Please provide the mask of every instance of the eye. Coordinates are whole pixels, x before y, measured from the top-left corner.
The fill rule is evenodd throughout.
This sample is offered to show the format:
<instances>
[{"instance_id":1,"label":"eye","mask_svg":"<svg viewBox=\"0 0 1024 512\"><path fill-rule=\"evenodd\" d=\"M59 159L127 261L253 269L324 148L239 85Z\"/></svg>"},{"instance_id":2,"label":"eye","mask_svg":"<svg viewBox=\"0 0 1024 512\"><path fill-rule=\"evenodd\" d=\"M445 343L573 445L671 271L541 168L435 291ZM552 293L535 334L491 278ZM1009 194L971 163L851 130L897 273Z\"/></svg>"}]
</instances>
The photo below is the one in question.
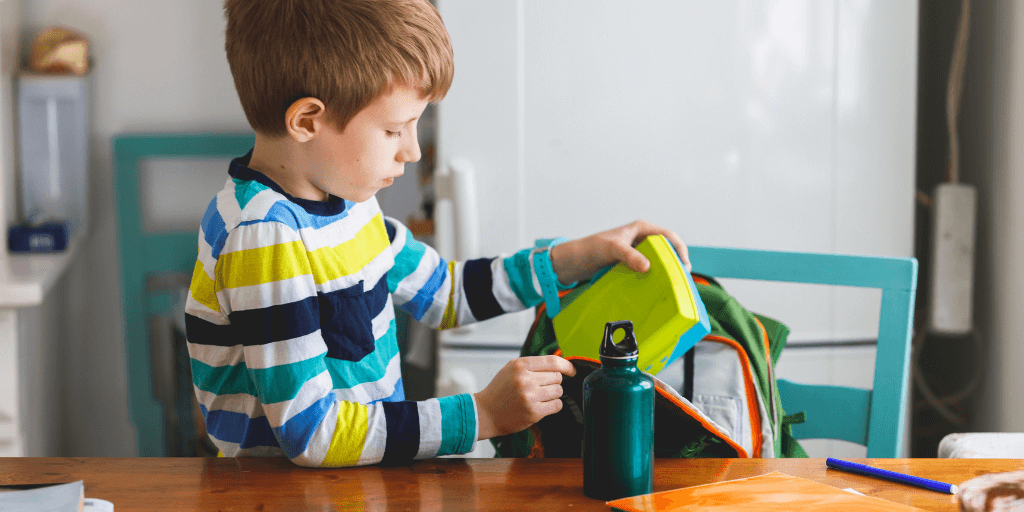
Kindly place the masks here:
<instances>
[{"instance_id":1,"label":"eye","mask_svg":"<svg viewBox=\"0 0 1024 512\"><path fill-rule=\"evenodd\" d=\"M393 131L385 130L387 136L396 138L400 137L402 133L399 131L397 132Z\"/></svg>"}]
</instances>

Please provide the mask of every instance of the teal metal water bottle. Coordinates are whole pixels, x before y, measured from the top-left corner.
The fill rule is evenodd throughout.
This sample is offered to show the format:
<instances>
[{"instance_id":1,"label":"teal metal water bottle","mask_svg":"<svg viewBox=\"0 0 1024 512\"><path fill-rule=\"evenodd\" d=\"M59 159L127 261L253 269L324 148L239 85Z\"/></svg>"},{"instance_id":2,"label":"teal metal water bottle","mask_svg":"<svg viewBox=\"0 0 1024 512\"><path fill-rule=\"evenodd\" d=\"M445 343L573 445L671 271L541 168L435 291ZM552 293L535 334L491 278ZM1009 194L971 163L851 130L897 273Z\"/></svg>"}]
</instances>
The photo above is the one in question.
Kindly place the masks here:
<instances>
[{"instance_id":1,"label":"teal metal water bottle","mask_svg":"<svg viewBox=\"0 0 1024 512\"><path fill-rule=\"evenodd\" d=\"M631 321L626 320L606 323L600 350L601 367L588 376L583 384L584 445L583 450L584 494L592 498L606 500L651 493L653 486L653 431L655 387L652 378L636 368L639 352ZM612 336L619 328L625 332L622 341L615 343Z\"/></svg>"}]
</instances>

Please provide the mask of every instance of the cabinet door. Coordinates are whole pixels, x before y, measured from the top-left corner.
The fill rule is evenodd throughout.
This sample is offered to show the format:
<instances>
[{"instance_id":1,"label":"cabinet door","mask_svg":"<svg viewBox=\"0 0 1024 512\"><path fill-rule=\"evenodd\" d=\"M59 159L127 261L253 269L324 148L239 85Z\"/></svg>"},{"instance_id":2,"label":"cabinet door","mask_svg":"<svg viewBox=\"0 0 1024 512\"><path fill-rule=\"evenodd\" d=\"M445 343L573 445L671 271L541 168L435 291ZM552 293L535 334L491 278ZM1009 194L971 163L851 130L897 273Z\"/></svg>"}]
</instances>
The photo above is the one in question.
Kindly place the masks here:
<instances>
[{"instance_id":1,"label":"cabinet door","mask_svg":"<svg viewBox=\"0 0 1024 512\"><path fill-rule=\"evenodd\" d=\"M724 0L699 2L660 1L439 0L439 7L453 41L456 72L451 92L439 106L438 140L441 162L461 156L475 163L481 256L510 253L543 236L579 237L641 218L675 230L688 244L908 257L912 252L917 2L769 1ZM793 328L793 341L873 338L878 329L878 292L813 286L726 282L726 287L749 309L781 319ZM530 318L480 327L474 336L521 342Z\"/></svg>"}]
</instances>

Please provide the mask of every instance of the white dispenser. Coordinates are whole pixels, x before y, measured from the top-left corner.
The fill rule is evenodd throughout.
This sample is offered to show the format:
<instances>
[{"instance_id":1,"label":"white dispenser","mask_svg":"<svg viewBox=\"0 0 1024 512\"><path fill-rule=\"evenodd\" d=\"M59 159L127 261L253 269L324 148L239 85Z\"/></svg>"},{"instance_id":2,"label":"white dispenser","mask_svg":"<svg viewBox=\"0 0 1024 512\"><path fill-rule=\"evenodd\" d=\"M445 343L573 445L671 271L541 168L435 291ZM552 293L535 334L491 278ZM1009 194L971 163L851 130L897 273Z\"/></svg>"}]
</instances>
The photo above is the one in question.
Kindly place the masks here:
<instances>
[{"instance_id":1,"label":"white dispenser","mask_svg":"<svg viewBox=\"0 0 1024 512\"><path fill-rule=\"evenodd\" d=\"M34 222L67 221L69 236L80 234L86 231L88 186L87 76L43 75L25 74L18 78L18 107L20 154L20 174L22 197L22 213L25 219Z\"/></svg>"}]
</instances>

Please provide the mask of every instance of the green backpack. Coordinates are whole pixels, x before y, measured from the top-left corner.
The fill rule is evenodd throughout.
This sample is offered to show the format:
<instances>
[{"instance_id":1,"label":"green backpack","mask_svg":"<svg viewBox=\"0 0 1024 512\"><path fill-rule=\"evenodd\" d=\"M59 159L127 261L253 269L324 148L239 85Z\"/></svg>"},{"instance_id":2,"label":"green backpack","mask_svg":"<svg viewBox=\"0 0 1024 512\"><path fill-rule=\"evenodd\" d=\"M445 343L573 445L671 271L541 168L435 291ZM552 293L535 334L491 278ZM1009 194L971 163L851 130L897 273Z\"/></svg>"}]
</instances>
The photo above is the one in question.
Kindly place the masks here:
<instances>
[{"instance_id":1,"label":"green backpack","mask_svg":"<svg viewBox=\"0 0 1024 512\"><path fill-rule=\"evenodd\" d=\"M713 278L692 274L709 317L711 332L681 358L661 371L655 378L655 457L713 457L717 458L748 457L808 457L792 435L791 424L803 422L803 413L787 416L782 409L773 369L784 347L789 330L784 324L745 309ZM490 439L499 457L581 457L583 435L582 392L583 380L601 365L599 361L581 357L567 357L577 369L576 376L563 378L563 408L557 413L546 417L526 430ZM537 309L536 318L521 350L521 356L561 354L552 324L542 303ZM561 293L562 310L588 288L588 282Z\"/></svg>"}]
</instances>

